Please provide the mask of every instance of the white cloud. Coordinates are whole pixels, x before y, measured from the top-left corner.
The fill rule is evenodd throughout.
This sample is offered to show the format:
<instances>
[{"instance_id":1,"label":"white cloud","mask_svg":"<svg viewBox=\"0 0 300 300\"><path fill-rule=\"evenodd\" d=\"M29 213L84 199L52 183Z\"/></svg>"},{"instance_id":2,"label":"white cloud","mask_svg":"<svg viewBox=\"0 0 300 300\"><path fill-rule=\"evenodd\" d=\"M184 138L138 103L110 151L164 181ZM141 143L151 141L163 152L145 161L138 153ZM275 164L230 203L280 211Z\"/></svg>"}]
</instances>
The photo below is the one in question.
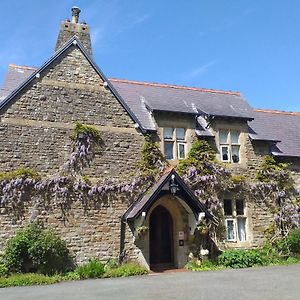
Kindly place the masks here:
<instances>
[{"instance_id":1,"label":"white cloud","mask_svg":"<svg viewBox=\"0 0 300 300\"><path fill-rule=\"evenodd\" d=\"M217 63L217 60L213 60L209 62L194 69L187 73L186 76L188 78L194 78L202 75L209 71L209 69Z\"/></svg>"}]
</instances>

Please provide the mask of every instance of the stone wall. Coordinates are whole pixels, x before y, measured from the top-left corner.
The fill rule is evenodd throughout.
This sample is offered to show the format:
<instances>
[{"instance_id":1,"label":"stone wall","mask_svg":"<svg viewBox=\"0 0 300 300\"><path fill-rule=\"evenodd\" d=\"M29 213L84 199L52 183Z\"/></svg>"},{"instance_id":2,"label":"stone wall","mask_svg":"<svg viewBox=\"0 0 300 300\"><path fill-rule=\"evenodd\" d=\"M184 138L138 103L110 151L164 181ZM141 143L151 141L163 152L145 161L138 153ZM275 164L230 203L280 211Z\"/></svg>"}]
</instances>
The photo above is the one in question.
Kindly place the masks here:
<instances>
[{"instance_id":1,"label":"stone wall","mask_svg":"<svg viewBox=\"0 0 300 300\"><path fill-rule=\"evenodd\" d=\"M134 123L127 113L109 89L104 88L102 80L84 57L80 50L74 46L67 51L60 59L52 64L41 73L41 77L37 79L21 93L16 98L5 112L1 114L0 135L1 148L0 153L0 170L10 170L25 166L44 173L55 172L69 156L71 149L69 136L76 121L97 126L102 136L103 144L97 155L92 167L87 171L88 175L99 177L108 176L119 177L130 173L134 170L136 163L140 156L140 150L144 140L143 135L134 127Z\"/></svg>"},{"instance_id":2,"label":"stone wall","mask_svg":"<svg viewBox=\"0 0 300 300\"><path fill-rule=\"evenodd\" d=\"M42 72L26 89L16 96L7 109L0 114L0 171L9 171L23 167L33 169L44 175L54 174L67 159L71 152L71 141L69 137L76 121L96 126L101 133L102 145L97 151L96 156L90 167L85 170L86 174L101 180L107 177L117 178L128 181L135 168L141 154L141 148L144 142L144 136L134 126L133 121L109 89L103 87L103 81L88 62L76 46L73 46ZM74 254L79 264L91 257L98 257L103 260L113 257L118 257L120 249L121 217L128 207L130 199L123 199L121 195L116 195L101 205L84 209L79 200L74 200L65 220L61 219L61 210L51 205L46 208L39 208L37 215L37 219L41 220L45 226L53 228L63 237ZM17 220L2 207L0 214L0 251L3 250L6 240L19 228L28 224L32 212L30 200L22 218ZM136 250L131 242L132 236L127 226L125 232L124 246L133 257Z\"/></svg>"},{"instance_id":3,"label":"stone wall","mask_svg":"<svg viewBox=\"0 0 300 300\"><path fill-rule=\"evenodd\" d=\"M3 249L7 240L10 236L14 235L16 231L28 224L33 211L36 216L35 220L41 222L45 228L49 228L53 229L66 241L67 245L78 264L85 262L90 258L96 257L104 261L113 258L118 258L120 251L121 225L121 218L128 206L128 202L116 197L117 198L111 198L107 201L99 202L97 207L92 204L88 208L84 207L79 200L73 202L63 219L61 209L51 203L47 207L33 208L30 204L26 206L24 214L21 218L17 220L11 215L7 214L2 207L0 217L1 222L0 237L0 254ZM132 236L128 227L126 227L124 245L125 249L132 259L135 257L135 249Z\"/></svg>"}]
</instances>

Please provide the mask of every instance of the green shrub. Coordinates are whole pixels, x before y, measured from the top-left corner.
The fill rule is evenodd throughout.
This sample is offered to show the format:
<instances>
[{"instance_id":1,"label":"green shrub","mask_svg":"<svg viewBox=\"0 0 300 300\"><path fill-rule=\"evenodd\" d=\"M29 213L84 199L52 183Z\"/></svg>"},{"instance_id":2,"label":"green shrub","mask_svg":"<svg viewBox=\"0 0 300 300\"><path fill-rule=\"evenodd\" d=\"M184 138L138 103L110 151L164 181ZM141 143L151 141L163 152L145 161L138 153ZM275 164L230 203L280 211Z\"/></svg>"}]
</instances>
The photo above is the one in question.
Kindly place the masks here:
<instances>
[{"instance_id":1,"label":"green shrub","mask_svg":"<svg viewBox=\"0 0 300 300\"><path fill-rule=\"evenodd\" d=\"M4 277L8 275L8 269L6 265L2 263L0 263L0 277Z\"/></svg>"},{"instance_id":2,"label":"green shrub","mask_svg":"<svg viewBox=\"0 0 300 300\"><path fill-rule=\"evenodd\" d=\"M201 261L194 260L189 262L185 265L185 267L186 269L194 271L202 271L215 270L222 269L225 267L218 265L218 263L217 262L209 260L205 260Z\"/></svg>"},{"instance_id":3,"label":"green shrub","mask_svg":"<svg viewBox=\"0 0 300 300\"><path fill-rule=\"evenodd\" d=\"M65 273L62 277L63 280L80 280L80 278L79 274L75 271L73 271Z\"/></svg>"},{"instance_id":4,"label":"green shrub","mask_svg":"<svg viewBox=\"0 0 300 300\"><path fill-rule=\"evenodd\" d=\"M57 275L53 276L50 277L42 274L38 274L29 273L25 274L16 274L9 277L0 277L0 288L12 286L20 286L33 285L52 284L61 281L61 276Z\"/></svg>"},{"instance_id":5,"label":"green shrub","mask_svg":"<svg viewBox=\"0 0 300 300\"><path fill-rule=\"evenodd\" d=\"M114 258L111 258L106 262L105 267L105 272L109 271L109 270L118 268L119 266L119 264L118 259Z\"/></svg>"},{"instance_id":6,"label":"green shrub","mask_svg":"<svg viewBox=\"0 0 300 300\"><path fill-rule=\"evenodd\" d=\"M300 228L297 228L289 233L287 237L287 242L288 246L292 253L299 254L300 254Z\"/></svg>"},{"instance_id":7,"label":"green shrub","mask_svg":"<svg viewBox=\"0 0 300 300\"><path fill-rule=\"evenodd\" d=\"M105 277L124 277L131 276L148 274L148 270L146 268L135 263L127 263L122 265L117 268L109 270L105 275Z\"/></svg>"},{"instance_id":8,"label":"green shrub","mask_svg":"<svg viewBox=\"0 0 300 300\"><path fill-rule=\"evenodd\" d=\"M237 268L244 268L251 267L257 265L263 265L264 261L262 253L258 250L243 250L234 249L230 250L227 250L222 253L219 257L219 264L220 264L226 267Z\"/></svg>"},{"instance_id":9,"label":"green shrub","mask_svg":"<svg viewBox=\"0 0 300 300\"><path fill-rule=\"evenodd\" d=\"M17 232L16 235L9 240L5 249L3 259L10 272L20 272L24 273L31 272L39 272L45 274L52 274L65 271L70 267L72 262L65 242L58 237L52 230L44 230L39 226L37 224L33 223L22 229Z\"/></svg>"},{"instance_id":10,"label":"green shrub","mask_svg":"<svg viewBox=\"0 0 300 300\"><path fill-rule=\"evenodd\" d=\"M87 263L82 265L76 268L75 272L78 274L81 279L92 278L100 278L104 275L105 271L104 264L98 260L96 259L92 259Z\"/></svg>"}]
</instances>

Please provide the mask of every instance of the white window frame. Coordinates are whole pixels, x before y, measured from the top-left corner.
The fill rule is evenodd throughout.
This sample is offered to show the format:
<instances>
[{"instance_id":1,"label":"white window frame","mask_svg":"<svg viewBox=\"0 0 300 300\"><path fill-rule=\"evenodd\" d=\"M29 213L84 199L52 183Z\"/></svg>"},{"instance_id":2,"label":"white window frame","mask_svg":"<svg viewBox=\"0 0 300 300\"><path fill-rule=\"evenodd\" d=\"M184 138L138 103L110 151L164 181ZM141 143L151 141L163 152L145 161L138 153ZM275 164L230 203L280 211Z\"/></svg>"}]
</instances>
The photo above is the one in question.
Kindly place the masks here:
<instances>
[{"instance_id":1,"label":"white window frame","mask_svg":"<svg viewBox=\"0 0 300 300\"><path fill-rule=\"evenodd\" d=\"M242 243L247 242L248 235L247 230L247 218L245 210L246 210L245 201L244 199L223 199L225 200L229 200L231 201L232 215L225 215L225 212L223 207L223 211L225 219L226 237L226 241L229 242L238 242ZM245 240L240 240L239 237L238 230L239 230L237 221L239 218L245 220ZM234 231L234 239L227 239L227 231L228 227L227 222L229 221L233 221ZM244 201L243 202L243 215L237 215L236 205L237 201L238 200Z\"/></svg>"},{"instance_id":2,"label":"white window frame","mask_svg":"<svg viewBox=\"0 0 300 300\"><path fill-rule=\"evenodd\" d=\"M227 218L225 219L226 235L226 241L232 242L236 242L237 240L237 228L236 219L234 218ZM234 238L232 239L228 239L228 225L227 223L232 221L233 225Z\"/></svg>"},{"instance_id":3,"label":"white window frame","mask_svg":"<svg viewBox=\"0 0 300 300\"><path fill-rule=\"evenodd\" d=\"M187 153L186 138L186 128L180 127L164 127L163 130L163 150L165 154L165 142L172 142L173 144L173 159L167 159L170 160L180 160L186 158ZM184 130L184 135L185 133L184 139L178 139L176 135L177 130L176 129L178 128L183 128ZM172 138L165 138L164 132L165 128L171 128L172 130ZM179 145L184 145L184 157L180 157L179 154Z\"/></svg>"},{"instance_id":4,"label":"white window frame","mask_svg":"<svg viewBox=\"0 0 300 300\"><path fill-rule=\"evenodd\" d=\"M179 160L182 159L186 158L186 143L184 142L179 141L181 142L177 142L177 157ZM180 153L179 146L182 145L183 145L184 149L184 157L180 157Z\"/></svg>"},{"instance_id":5,"label":"white window frame","mask_svg":"<svg viewBox=\"0 0 300 300\"><path fill-rule=\"evenodd\" d=\"M241 162L240 147L240 132L236 130L225 130L221 129L220 131L219 129L219 140L220 154L220 158L222 162L232 163L234 164L238 164ZM232 147L234 146L238 147L238 156L239 160L238 162L234 162L232 158L232 152L233 154ZM221 143L221 132L226 132L227 134L227 139L226 143ZM224 148L227 147L228 149L228 160L224 160L223 158L223 154L222 149ZM238 134L238 143L233 143L232 140L231 136L233 133L233 132Z\"/></svg>"}]
</instances>

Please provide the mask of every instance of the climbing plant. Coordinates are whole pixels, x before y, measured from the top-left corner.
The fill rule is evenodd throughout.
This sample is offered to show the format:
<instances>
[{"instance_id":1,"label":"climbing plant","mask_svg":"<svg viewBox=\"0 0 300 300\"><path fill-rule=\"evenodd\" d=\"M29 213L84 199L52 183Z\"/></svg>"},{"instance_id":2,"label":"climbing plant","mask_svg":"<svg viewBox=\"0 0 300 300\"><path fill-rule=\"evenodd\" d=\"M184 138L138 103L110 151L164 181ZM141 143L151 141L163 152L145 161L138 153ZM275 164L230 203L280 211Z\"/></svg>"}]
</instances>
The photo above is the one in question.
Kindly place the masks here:
<instances>
[{"instance_id":1,"label":"climbing plant","mask_svg":"<svg viewBox=\"0 0 300 300\"><path fill-rule=\"evenodd\" d=\"M259 202L263 201L273 214L274 219L273 234L276 238L276 235L282 235L284 236L288 234L290 230L300 226L300 196L299 191L295 187L295 183L291 173L288 169L288 164L277 162L272 156L266 156L263 161L260 169L257 173L257 177L258 183L252 186L252 194L258 203Z\"/></svg>"},{"instance_id":2,"label":"climbing plant","mask_svg":"<svg viewBox=\"0 0 300 300\"><path fill-rule=\"evenodd\" d=\"M213 220L209 224L211 233L215 238L222 239L224 236L225 230L223 221L224 217L222 209L222 200L225 193L233 192L240 197L245 198L248 190L249 190L249 185L243 176L233 176L229 170L223 165L215 160L216 154L207 141L202 140L198 140L193 143L187 158L180 161L178 167L178 172L182 175L184 180L190 187L201 202L206 205L207 208L213 216Z\"/></svg>"},{"instance_id":3,"label":"climbing plant","mask_svg":"<svg viewBox=\"0 0 300 300\"><path fill-rule=\"evenodd\" d=\"M24 212L24 207L27 202L32 201L34 212L32 218L36 217L36 212L40 206L52 205L61 209L62 216L66 218L66 212L70 209L73 199L79 199L86 209L90 204L96 205L108 199L116 193L127 194L126 199L132 199L131 194L140 194L146 191L156 178L162 171L166 165L166 161L159 149L158 144L153 141L150 136L145 136L145 142L142 149L142 154L135 174L124 182L114 178L108 178L93 184L86 176L82 174L84 168L90 166L97 150L102 144L101 136L99 131L95 127L77 122L73 131L70 137L72 141L72 151L68 159L59 169L55 174L43 177L31 170L23 169L0 174L0 207L4 207L7 213L13 214L16 218L20 218Z\"/></svg>"}]
</instances>

